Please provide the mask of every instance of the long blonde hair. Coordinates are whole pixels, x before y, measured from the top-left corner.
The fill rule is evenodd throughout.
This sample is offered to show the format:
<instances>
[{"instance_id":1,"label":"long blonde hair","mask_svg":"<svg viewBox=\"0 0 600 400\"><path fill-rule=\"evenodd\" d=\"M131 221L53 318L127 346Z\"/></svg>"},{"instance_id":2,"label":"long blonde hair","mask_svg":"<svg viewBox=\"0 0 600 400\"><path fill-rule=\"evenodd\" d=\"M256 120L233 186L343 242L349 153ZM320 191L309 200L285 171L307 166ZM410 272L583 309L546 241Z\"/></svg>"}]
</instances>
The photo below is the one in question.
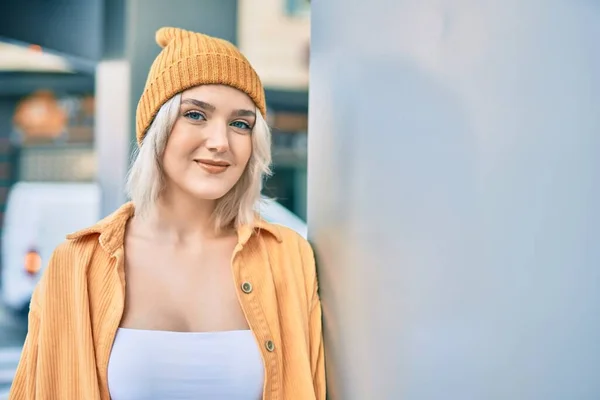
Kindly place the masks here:
<instances>
[{"instance_id":1,"label":"long blonde hair","mask_svg":"<svg viewBox=\"0 0 600 400\"><path fill-rule=\"evenodd\" d=\"M162 165L162 159L170 133L178 117L181 100L181 95L177 94L161 107L149 128L140 146L134 154L134 160L127 176L126 189L127 194L134 204L136 215L146 216L158 199L164 188L165 180ZM229 227L237 227L248 224L252 226L256 213L256 207L261 199L262 180L271 173L271 135L269 127L257 108L255 123L252 134L252 153L245 170L239 180L231 190L221 198L217 202L213 217L216 231L220 231Z\"/></svg>"}]
</instances>

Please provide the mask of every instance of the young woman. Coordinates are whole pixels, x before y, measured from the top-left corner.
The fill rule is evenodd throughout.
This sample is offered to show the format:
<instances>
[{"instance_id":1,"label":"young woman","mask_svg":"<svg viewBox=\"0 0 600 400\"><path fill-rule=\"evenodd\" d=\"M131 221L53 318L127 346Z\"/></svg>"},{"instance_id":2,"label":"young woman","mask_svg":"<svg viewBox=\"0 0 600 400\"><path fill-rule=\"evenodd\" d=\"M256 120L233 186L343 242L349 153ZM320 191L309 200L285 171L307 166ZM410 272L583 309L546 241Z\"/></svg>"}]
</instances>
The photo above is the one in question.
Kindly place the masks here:
<instances>
[{"instance_id":1,"label":"young woman","mask_svg":"<svg viewBox=\"0 0 600 400\"><path fill-rule=\"evenodd\" d=\"M126 184L132 201L90 228L69 235L66 241L56 249L31 300L29 331L9 399L104 400L181 399L297 400L325 399L325 379L320 307L314 259L310 245L292 230L263 221L255 210L260 197L261 183L271 163L269 130L265 122L265 95L260 79L245 57L230 42L177 28L162 28L155 35L162 49L153 64L136 112L136 128L139 150Z\"/></svg>"}]
</instances>

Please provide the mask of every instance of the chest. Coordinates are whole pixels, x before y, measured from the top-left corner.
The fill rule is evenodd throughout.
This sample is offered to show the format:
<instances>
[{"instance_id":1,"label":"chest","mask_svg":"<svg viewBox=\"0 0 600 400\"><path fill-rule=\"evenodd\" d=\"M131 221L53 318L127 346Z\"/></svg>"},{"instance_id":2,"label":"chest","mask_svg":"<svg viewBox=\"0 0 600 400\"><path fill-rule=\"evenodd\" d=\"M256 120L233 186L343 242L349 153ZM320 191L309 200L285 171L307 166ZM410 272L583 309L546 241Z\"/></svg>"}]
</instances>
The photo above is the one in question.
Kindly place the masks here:
<instances>
[{"instance_id":1,"label":"chest","mask_svg":"<svg viewBox=\"0 0 600 400\"><path fill-rule=\"evenodd\" d=\"M159 295L165 300L169 299L192 300L199 301L203 299L212 300L214 295L225 294L233 279L231 260L233 248L226 246L203 252L152 249L145 246L133 246L125 251L125 274L128 292L143 293Z\"/></svg>"},{"instance_id":2,"label":"chest","mask_svg":"<svg viewBox=\"0 0 600 400\"><path fill-rule=\"evenodd\" d=\"M213 266L221 259L222 267L216 271L190 270L184 274L161 270L158 265L174 265L191 268L201 264L208 266L205 258L170 256L165 253L139 252L137 256L125 247L111 259L102 250L93 254L88 265L88 291L93 338L105 338L95 342L96 363L101 371L99 376L103 399L109 399L106 372L114 339L119 326L126 328L138 324L150 324L145 328L167 331L207 331L220 329L206 329L207 315L229 315L232 310L244 325L221 330L251 329L255 342L264 362L265 383L265 398L287 398L282 387L285 354L292 349L303 354L307 352L306 345L308 339L306 335L308 294L301 270L300 260L291 249L279 250L275 243L263 243L252 239L233 256L215 253L210 259ZM203 281L209 279L217 280L218 276L232 291L215 290ZM216 303L204 296L212 290L218 297L229 299L235 307L224 307L225 302ZM293 368L303 368L307 361L294 357ZM148 265L153 265L151 272L141 270ZM205 308L198 307L205 298ZM135 261L140 269L136 271Z\"/></svg>"},{"instance_id":3,"label":"chest","mask_svg":"<svg viewBox=\"0 0 600 400\"><path fill-rule=\"evenodd\" d=\"M203 250L199 250L191 248L181 249L165 247L154 247L138 243L134 243L125 248L125 305L122 326L143 329L154 329L180 331L204 331L238 329L246 329L247 325L236 292L235 275L231 261L235 242L216 242Z\"/></svg>"}]
</instances>

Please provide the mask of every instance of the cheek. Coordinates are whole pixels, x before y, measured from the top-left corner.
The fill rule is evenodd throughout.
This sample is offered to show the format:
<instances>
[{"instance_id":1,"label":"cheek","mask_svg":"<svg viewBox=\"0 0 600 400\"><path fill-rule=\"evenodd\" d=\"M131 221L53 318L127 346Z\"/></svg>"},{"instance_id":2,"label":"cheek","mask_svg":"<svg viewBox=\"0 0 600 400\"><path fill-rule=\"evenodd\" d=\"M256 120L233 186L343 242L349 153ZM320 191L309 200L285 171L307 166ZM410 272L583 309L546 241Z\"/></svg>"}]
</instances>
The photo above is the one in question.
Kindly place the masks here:
<instances>
[{"instance_id":1,"label":"cheek","mask_svg":"<svg viewBox=\"0 0 600 400\"><path fill-rule=\"evenodd\" d=\"M236 144L236 150L235 152L237 160L238 165L241 169L245 168L251 156L252 152L252 141L250 136L244 136Z\"/></svg>"},{"instance_id":2,"label":"cheek","mask_svg":"<svg viewBox=\"0 0 600 400\"><path fill-rule=\"evenodd\" d=\"M162 161L164 170L167 176L179 175L181 174L181 170L185 168L189 158L189 145L187 145L176 138L170 138L164 152Z\"/></svg>"}]
</instances>

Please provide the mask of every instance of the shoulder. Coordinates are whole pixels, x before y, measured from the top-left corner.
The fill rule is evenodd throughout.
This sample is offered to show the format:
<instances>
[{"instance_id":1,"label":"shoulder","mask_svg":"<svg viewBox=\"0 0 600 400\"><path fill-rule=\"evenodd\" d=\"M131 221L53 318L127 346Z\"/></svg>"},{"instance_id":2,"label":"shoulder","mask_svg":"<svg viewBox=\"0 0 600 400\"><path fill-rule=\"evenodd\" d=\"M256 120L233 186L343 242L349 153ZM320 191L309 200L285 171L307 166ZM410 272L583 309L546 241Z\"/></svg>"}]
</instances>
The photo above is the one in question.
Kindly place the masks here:
<instances>
[{"instance_id":1,"label":"shoulder","mask_svg":"<svg viewBox=\"0 0 600 400\"><path fill-rule=\"evenodd\" d=\"M31 308L39 307L49 302L53 302L67 295L73 287L78 286L74 284L85 280L86 269L82 261L86 254L91 254L95 246L93 240L87 237L79 239L66 239L55 248L45 266L40 279L33 293L31 301Z\"/></svg>"},{"instance_id":2,"label":"shoulder","mask_svg":"<svg viewBox=\"0 0 600 400\"><path fill-rule=\"evenodd\" d=\"M316 272L315 257L313 249L311 245L307 239L297 231L283 225L268 223L264 222L262 228L268 231L275 240L266 240L269 254L276 254L280 257L285 258L285 261L280 264L291 264L293 270L302 274L304 280L308 286L313 286L316 282Z\"/></svg>"},{"instance_id":3,"label":"shoulder","mask_svg":"<svg viewBox=\"0 0 600 400\"><path fill-rule=\"evenodd\" d=\"M44 276L51 278L58 276L65 275L71 276L74 272L75 261L80 260L82 255L94 249L96 240L88 236L75 239L66 239L54 249L44 272Z\"/></svg>"},{"instance_id":4,"label":"shoulder","mask_svg":"<svg viewBox=\"0 0 600 400\"><path fill-rule=\"evenodd\" d=\"M122 243L122 235L125 223L131 212L130 205L125 205L113 214L89 227L67 235L65 240L55 248L45 266L40 280L35 289L31 302L32 306L42 303L52 302L56 299L68 296L68 290L71 289L84 287L87 280L88 268L91 263L103 265L111 253L112 247L118 247L120 240ZM97 250L101 248L105 250L97 254ZM101 257L96 259L95 255Z\"/></svg>"},{"instance_id":5,"label":"shoulder","mask_svg":"<svg viewBox=\"0 0 600 400\"><path fill-rule=\"evenodd\" d=\"M311 245L305 237L296 230L295 230L283 225L260 221L259 229L266 231L277 240L268 242L272 246L277 246L286 250L294 252L293 250L297 250L300 256L313 256L313 251Z\"/></svg>"},{"instance_id":6,"label":"shoulder","mask_svg":"<svg viewBox=\"0 0 600 400\"><path fill-rule=\"evenodd\" d=\"M283 226L279 226L280 231L281 235L281 240L284 245L296 247L302 257L313 257L313 250L311 245L308 240L296 231L290 228Z\"/></svg>"}]
</instances>

